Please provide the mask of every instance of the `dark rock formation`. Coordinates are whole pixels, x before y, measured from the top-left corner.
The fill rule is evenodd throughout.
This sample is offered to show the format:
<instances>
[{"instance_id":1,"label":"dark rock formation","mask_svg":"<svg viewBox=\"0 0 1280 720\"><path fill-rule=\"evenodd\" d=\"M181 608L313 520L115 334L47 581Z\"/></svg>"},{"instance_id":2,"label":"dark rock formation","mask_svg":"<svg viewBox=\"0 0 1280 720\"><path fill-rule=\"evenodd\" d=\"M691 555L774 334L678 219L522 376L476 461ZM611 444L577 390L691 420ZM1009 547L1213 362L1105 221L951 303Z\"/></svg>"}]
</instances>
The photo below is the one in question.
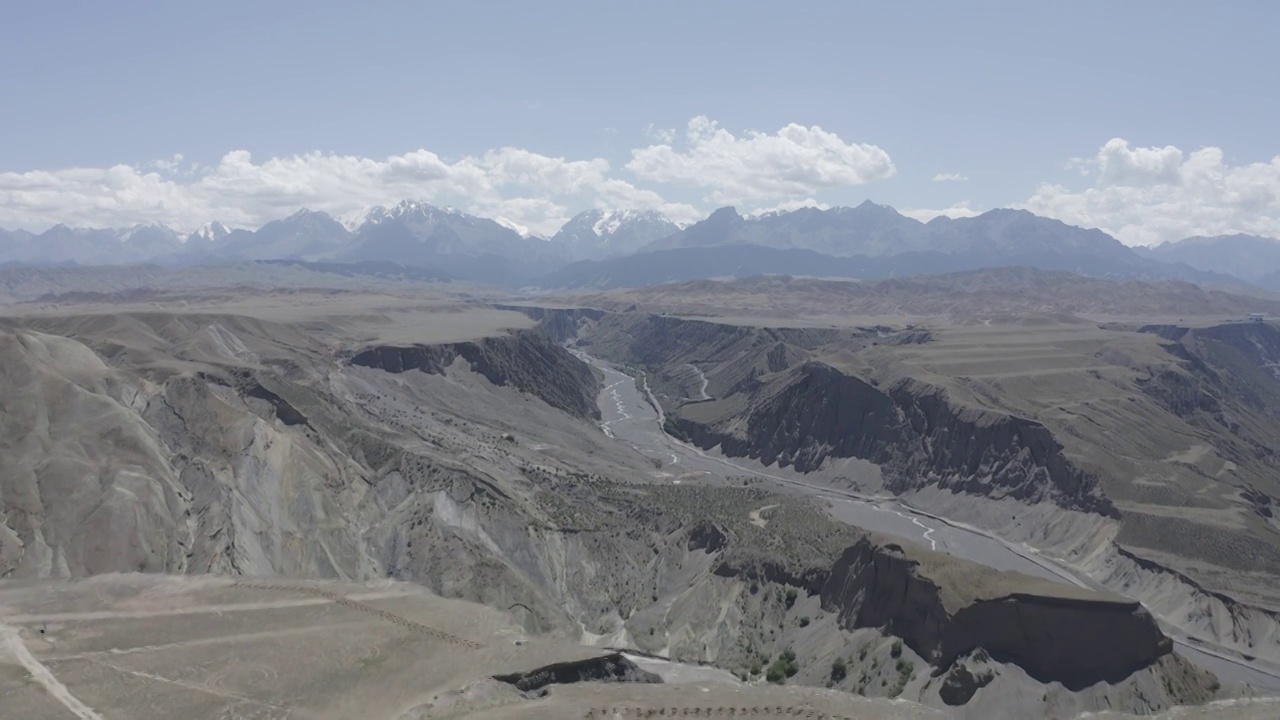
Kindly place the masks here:
<instances>
[{"instance_id":1,"label":"dark rock formation","mask_svg":"<svg viewBox=\"0 0 1280 720\"><path fill-rule=\"evenodd\" d=\"M775 584L802 589L811 594L818 594L829 581L830 573L829 567L781 557L777 553L750 550L745 548L736 548L726 555L712 571L716 576L741 579L756 583Z\"/></svg>"},{"instance_id":2,"label":"dark rock formation","mask_svg":"<svg viewBox=\"0 0 1280 720\"><path fill-rule=\"evenodd\" d=\"M352 358L352 364L398 373L416 370L439 375L458 358L462 358L477 372L497 386L510 385L518 390L538 397L550 405L583 418L598 419L600 415L596 402L597 379L591 368L542 333L533 330L465 342L431 345L393 346L376 346L363 350Z\"/></svg>"},{"instance_id":3,"label":"dark rock formation","mask_svg":"<svg viewBox=\"0 0 1280 720\"><path fill-rule=\"evenodd\" d=\"M827 457L854 457L880 464L892 488L905 491L924 482L960 491L995 497L1006 496L1029 501L1050 499L1065 507L1115 516L1116 510L1097 488L1097 479L1067 459L1061 445L1044 425L1026 418L954 403L942 388L914 380L903 380L884 390L826 364L810 360L757 391L744 423L737 417L721 424L696 421L682 416L672 417L673 428L706 450L717 445L729 456L745 456L807 472L817 469Z\"/></svg>"},{"instance_id":4,"label":"dark rock formation","mask_svg":"<svg viewBox=\"0 0 1280 720\"><path fill-rule=\"evenodd\" d=\"M286 426L305 425L308 421L306 416L283 398L259 384L255 382L247 388L245 392L246 396L267 401L274 409L276 415Z\"/></svg>"},{"instance_id":5,"label":"dark rock formation","mask_svg":"<svg viewBox=\"0 0 1280 720\"><path fill-rule=\"evenodd\" d=\"M708 521L699 521L690 531L687 546L689 551L702 550L709 554L722 550L728 541L725 535L715 524Z\"/></svg>"},{"instance_id":6,"label":"dark rock formation","mask_svg":"<svg viewBox=\"0 0 1280 720\"><path fill-rule=\"evenodd\" d=\"M493 679L513 685L522 692L536 691L549 685L596 681L607 682L662 683L661 677L654 673L641 669L618 652L582 660L557 663L524 672L495 675Z\"/></svg>"},{"instance_id":7,"label":"dark rock formation","mask_svg":"<svg viewBox=\"0 0 1280 720\"><path fill-rule=\"evenodd\" d=\"M962 562L924 550L867 540L855 544L837 561L820 593L823 609L838 613L841 624L846 628L877 627L899 637L941 673L951 668L958 659L980 648L998 662L1014 663L1040 682L1058 682L1074 690L1102 681L1114 683L1172 653L1172 641L1162 633L1153 617L1136 602Z\"/></svg>"},{"instance_id":8,"label":"dark rock formation","mask_svg":"<svg viewBox=\"0 0 1280 720\"><path fill-rule=\"evenodd\" d=\"M959 661L945 674L943 682L939 690L939 696L946 705L953 706L963 705L970 701L978 690L990 684L994 679L996 674L985 651L979 650Z\"/></svg>"}]
</instances>

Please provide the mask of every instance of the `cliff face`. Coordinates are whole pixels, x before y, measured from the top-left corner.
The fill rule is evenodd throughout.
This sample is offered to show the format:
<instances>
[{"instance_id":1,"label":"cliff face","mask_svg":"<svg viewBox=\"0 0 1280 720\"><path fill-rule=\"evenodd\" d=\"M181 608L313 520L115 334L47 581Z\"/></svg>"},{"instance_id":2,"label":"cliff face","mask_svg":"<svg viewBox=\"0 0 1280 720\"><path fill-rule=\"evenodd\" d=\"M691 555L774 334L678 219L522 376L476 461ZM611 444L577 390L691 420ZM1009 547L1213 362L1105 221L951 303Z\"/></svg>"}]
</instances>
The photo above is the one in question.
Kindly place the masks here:
<instances>
[{"instance_id":1,"label":"cliff face","mask_svg":"<svg viewBox=\"0 0 1280 720\"><path fill-rule=\"evenodd\" d=\"M596 403L597 380L590 367L553 342L551 338L541 332L526 331L498 337L489 337L473 341L433 345L377 346L361 351L351 359L352 364L398 373L417 370L431 374L441 374L458 358L465 360L477 372L497 386L509 385L521 391L538 397L550 405L581 418L597 419L601 416Z\"/></svg>"},{"instance_id":2,"label":"cliff face","mask_svg":"<svg viewBox=\"0 0 1280 720\"><path fill-rule=\"evenodd\" d=\"M580 328L584 323L591 323L599 320L605 315L604 311L587 308L549 308L514 305L495 305L496 309L522 313L537 322L536 330L544 334L554 342L561 343L577 336Z\"/></svg>"},{"instance_id":3,"label":"cliff face","mask_svg":"<svg viewBox=\"0 0 1280 720\"><path fill-rule=\"evenodd\" d=\"M963 492L1033 501L1050 499L1065 507L1114 515L1116 510L1097 488L1096 480L1069 461L1048 429L1033 420L982 409L954 405L940 387L905 379L884 390L828 365L813 360L792 370L758 392L744 417L722 422L685 416L672 418L677 428L704 449L719 445L726 454L751 457L806 472L817 469L827 457L854 457L880 464L891 486L899 491L929 483Z\"/></svg>"},{"instance_id":4,"label":"cliff face","mask_svg":"<svg viewBox=\"0 0 1280 720\"><path fill-rule=\"evenodd\" d=\"M834 566L820 593L823 609L837 613L844 628L878 627L898 636L942 673L960 658L980 648L997 661L1016 664L1040 682L1059 682L1073 690L1102 681L1115 683L1172 652L1172 643L1148 612L1137 602L1049 586L1031 593L1017 588L1040 583L1016 574L992 571L973 566L962 579L954 571L934 564L928 552L864 540L847 549Z\"/></svg>"}]
</instances>

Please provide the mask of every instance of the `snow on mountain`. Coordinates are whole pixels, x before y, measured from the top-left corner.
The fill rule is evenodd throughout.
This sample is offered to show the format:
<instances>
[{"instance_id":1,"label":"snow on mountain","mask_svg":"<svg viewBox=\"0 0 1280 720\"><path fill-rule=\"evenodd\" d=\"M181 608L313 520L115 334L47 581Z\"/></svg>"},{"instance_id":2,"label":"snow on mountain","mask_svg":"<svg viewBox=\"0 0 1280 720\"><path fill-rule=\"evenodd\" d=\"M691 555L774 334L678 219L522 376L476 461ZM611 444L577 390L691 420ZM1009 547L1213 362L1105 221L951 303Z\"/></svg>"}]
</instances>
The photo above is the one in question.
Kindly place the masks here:
<instances>
[{"instance_id":1,"label":"snow on mountain","mask_svg":"<svg viewBox=\"0 0 1280 720\"><path fill-rule=\"evenodd\" d=\"M424 202L404 201L391 208L377 207L365 212L353 243L336 259L356 261L389 261L411 266L432 267L459 278L506 283L522 282L563 264L564 255L544 239L533 237L527 228L506 218L477 217L452 207L438 207Z\"/></svg>"},{"instance_id":2,"label":"snow on mountain","mask_svg":"<svg viewBox=\"0 0 1280 720\"><path fill-rule=\"evenodd\" d=\"M211 221L203 225L191 234L188 238L188 242L193 240L207 242L220 242L230 235L232 231L228 227L217 221Z\"/></svg>"},{"instance_id":3,"label":"snow on mountain","mask_svg":"<svg viewBox=\"0 0 1280 720\"><path fill-rule=\"evenodd\" d=\"M659 211L611 210L594 209L580 213L569 221L551 239L552 243L562 245L574 259L598 259L628 254L654 241L678 232L681 228Z\"/></svg>"},{"instance_id":4,"label":"snow on mountain","mask_svg":"<svg viewBox=\"0 0 1280 720\"><path fill-rule=\"evenodd\" d=\"M494 217L495 222L502 226L512 230L524 238L545 239L541 236L533 232L526 226L518 223L502 216Z\"/></svg>"}]
</instances>

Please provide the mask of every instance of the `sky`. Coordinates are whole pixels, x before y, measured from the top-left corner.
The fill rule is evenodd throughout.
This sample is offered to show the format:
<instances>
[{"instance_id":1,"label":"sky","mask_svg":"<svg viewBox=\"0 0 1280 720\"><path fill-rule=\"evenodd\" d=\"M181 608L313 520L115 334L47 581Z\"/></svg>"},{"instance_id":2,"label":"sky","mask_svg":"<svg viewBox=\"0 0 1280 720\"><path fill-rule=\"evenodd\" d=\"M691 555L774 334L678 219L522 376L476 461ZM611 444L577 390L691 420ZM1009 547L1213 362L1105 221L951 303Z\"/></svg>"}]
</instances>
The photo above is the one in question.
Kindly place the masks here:
<instances>
[{"instance_id":1,"label":"sky","mask_svg":"<svg viewBox=\"0 0 1280 720\"><path fill-rule=\"evenodd\" d=\"M805 206L855 205L869 198L921 219L1013 206L1111 233L1130 245L1236 232L1280 237L1279 7L1271 2L911 2L653 0L631 3L575 2L182 2L15 0L0 13L0 227L40 230L57 223L99 227L159 222L187 232L210 220L250 228L307 207L345 218L366 207L409 199L456 207L549 234L576 212L591 208L657 209L688 223L725 204L747 213Z\"/></svg>"}]
</instances>

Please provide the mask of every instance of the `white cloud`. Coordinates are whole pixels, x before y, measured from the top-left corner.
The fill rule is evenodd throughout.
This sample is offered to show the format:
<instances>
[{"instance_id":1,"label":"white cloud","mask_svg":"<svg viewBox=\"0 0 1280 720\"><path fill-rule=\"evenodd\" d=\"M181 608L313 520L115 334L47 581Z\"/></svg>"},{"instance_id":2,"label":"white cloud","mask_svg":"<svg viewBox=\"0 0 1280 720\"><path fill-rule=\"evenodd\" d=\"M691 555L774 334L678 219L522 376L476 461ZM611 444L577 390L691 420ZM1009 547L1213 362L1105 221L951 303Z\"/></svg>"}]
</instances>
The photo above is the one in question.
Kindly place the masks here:
<instances>
[{"instance_id":1,"label":"white cloud","mask_svg":"<svg viewBox=\"0 0 1280 720\"><path fill-rule=\"evenodd\" d=\"M1091 158L1073 160L1070 165L1093 179L1092 186L1079 191L1059 184L1042 184L1021 207L1071 224L1101 228L1130 245L1147 245L1197 235L1215 235L1242 232L1280 238L1280 155L1267 162L1238 165L1226 164L1221 148L1207 147L1187 154L1175 146L1133 148L1124 139L1111 139Z\"/></svg>"},{"instance_id":2,"label":"white cloud","mask_svg":"<svg viewBox=\"0 0 1280 720\"><path fill-rule=\"evenodd\" d=\"M850 144L819 128L788 125L772 135L755 132L736 137L701 115L690 121L680 149L673 148L677 133L651 126L645 132L656 143L634 150L627 167L651 188L615 176L608 160L555 157L520 148L506 147L450 160L424 148L381 159L319 152L256 159L246 150L229 151L210 167L188 162L181 154L139 165L0 173L0 226L39 230L59 222L75 226L114 227L156 222L187 232L215 218L233 227L255 227L306 207L350 219L371 205L392 205L403 199L422 200L504 220L539 234L551 234L577 210L590 207L662 211L678 223L700 220L706 209L667 198L672 185L706 188L708 201L720 203L747 200L757 206L813 204L812 197L820 190L864 183L894 174L888 154L873 145Z\"/></svg>"},{"instance_id":3,"label":"white cloud","mask_svg":"<svg viewBox=\"0 0 1280 720\"><path fill-rule=\"evenodd\" d=\"M616 179L609 179L594 188L596 195L596 207L603 210L620 209L651 209L660 211L677 224L692 223L705 217L706 213L686 203L669 202L655 191L638 187L625 181Z\"/></svg>"},{"instance_id":4,"label":"white cloud","mask_svg":"<svg viewBox=\"0 0 1280 720\"><path fill-rule=\"evenodd\" d=\"M968 177L962 174L956 173L938 173L933 178L933 182L959 182L968 181Z\"/></svg>"},{"instance_id":5,"label":"white cloud","mask_svg":"<svg viewBox=\"0 0 1280 720\"><path fill-rule=\"evenodd\" d=\"M612 202L611 207L668 209L686 216L692 207L666 202L659 194L608 176L609 164L605 159L571 160L508 147L449 162L425 148L385 159L317 153L270 158L257 163L247 150L227 152L216 165L194 174L179 155L141 167L122 165L112 167L0 173L0 225L40 229L56 223L99 227L158 222L186 232L213 218L233 226L255 227L305 207L347 218L369 205L389 205L408 198L454 205L479 215L502 216L537 233L553 233L572 213L570 207Z\"/></svg>"},{"instance_id":6,"label":"white cloud","mask_svg":"<svg viewBox=\"0 0 1280 720\"><path fill-rule=\"evenodd\" d=\"M964 218L978 216L980 212L970 207L970 202L966 200L954 204L948 208L940 209L905 209L898 211L903 215L913 218L922 222L927 222L937 217L942 216L953 218Z\"/></svg>"},{"instance_id":7,"label":"white cloud","mask_svg":"<svg viewBox=\"0 0 1280 720\"><path fill-rule=\"evenodd\" d=\"M677 130L668 128L657 128L654 123L649 123L645 130L645 136L650 139L663 144L670 144L674 142L677 136Z\"/></svg>"},{"instance_id":8,"label":"white cloud","mask_svg":"<svg viewBox=\"0 0 1280 720\"><path fill-rule=\"evenodd\" d=\"M182 167L184 157L181 153L177 153L169 158L158 160L153 163L156 168L162 171L171 173L176 172Z\"/></svg>"},{"instance_id":9,"label":"white cloud","mask_svg":"<svg viewBox=\"0 0 1280 720\"><path fill-rule=\"evenodd\" d=\"M888 154L874 145L849 143L817 126L788 125L773 135L752 131L737 137L703 115L689 121L681 147L677 147L674 139L632 151L632 159L625 167L642 180L701 188L709 191L705 199L718 205L792 197L809 197L823 190L863 184L892 176L896 170Z\"/></svg>"}]
</instances>

